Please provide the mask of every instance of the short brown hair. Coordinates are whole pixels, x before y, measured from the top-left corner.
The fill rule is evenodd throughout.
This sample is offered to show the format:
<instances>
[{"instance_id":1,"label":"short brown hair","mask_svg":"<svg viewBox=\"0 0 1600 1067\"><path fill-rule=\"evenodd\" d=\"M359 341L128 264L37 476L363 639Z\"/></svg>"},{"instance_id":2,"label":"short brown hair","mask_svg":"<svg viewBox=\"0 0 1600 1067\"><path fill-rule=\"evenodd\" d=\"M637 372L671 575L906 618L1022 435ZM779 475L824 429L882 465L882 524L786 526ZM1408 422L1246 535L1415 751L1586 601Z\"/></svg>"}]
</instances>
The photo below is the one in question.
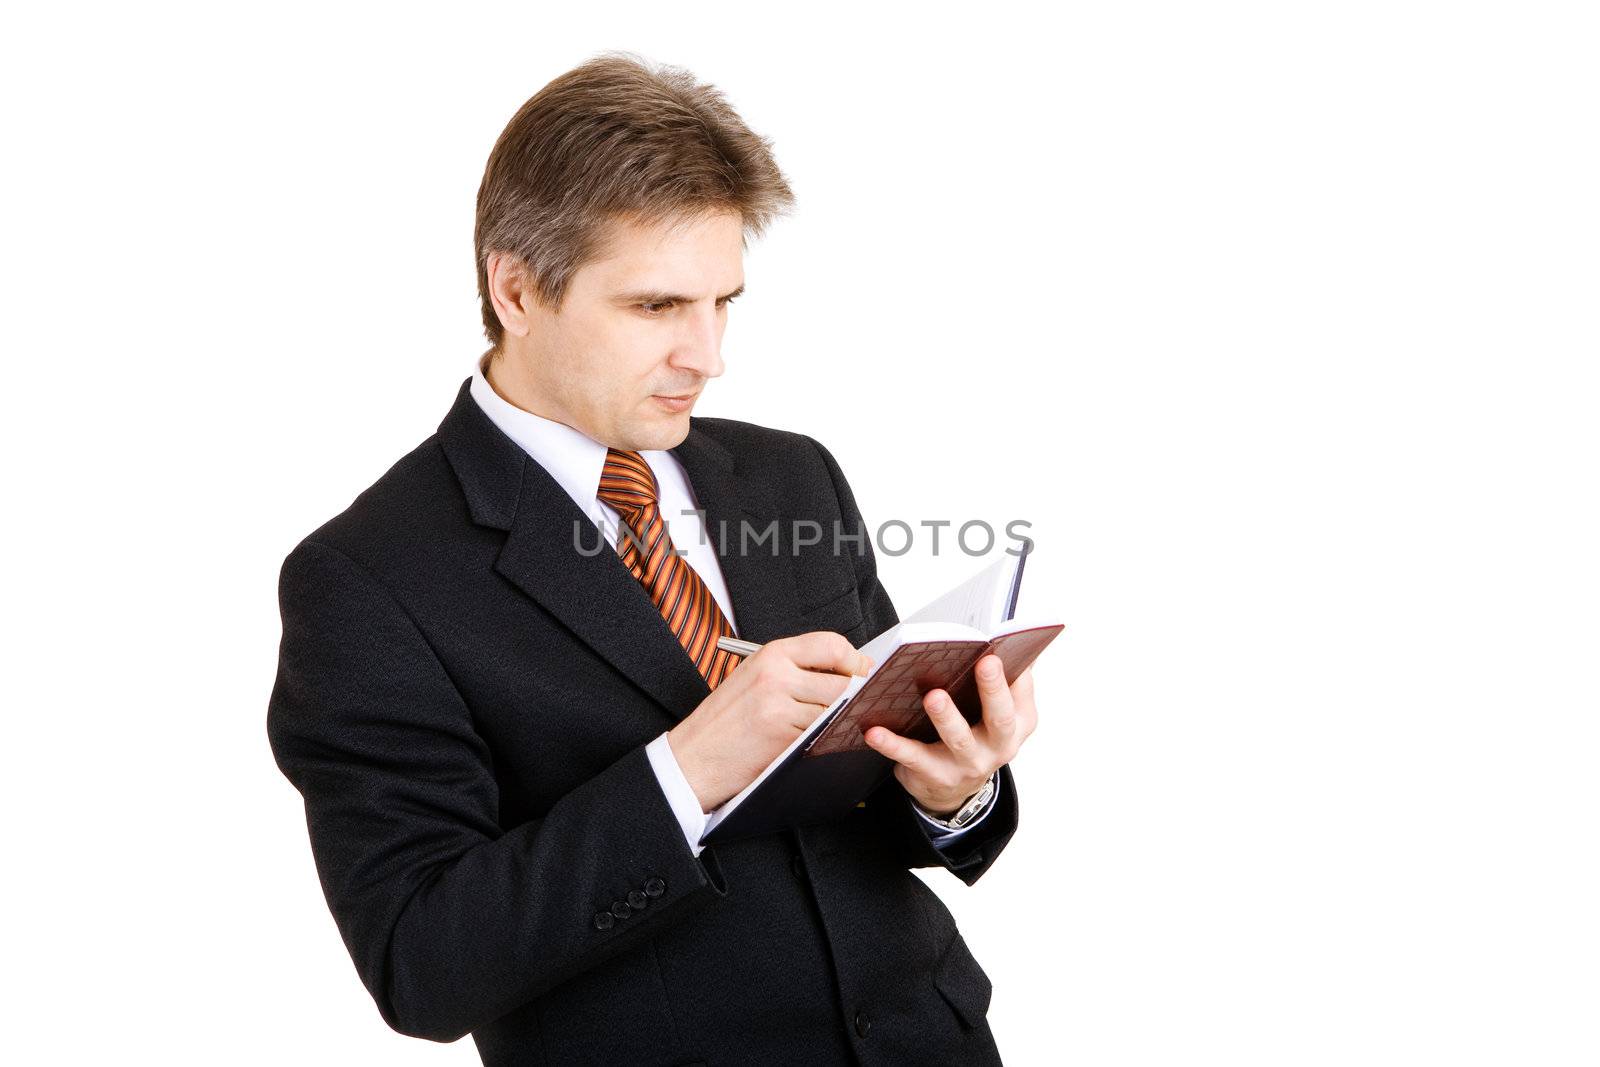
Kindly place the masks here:
<instances>
[{"instance_id":1,"label":"short brown hair","mask_svg":"<svg viewBox=\"0 0 1600 1067\"><path fill-rule=\"evenodd\" d=\"M619 217L649 225L726 209L741 214L746 238L761 235L770 221L793 206L793 194L771 155L771 142L753 133L714 87L700 84L683 68L652 64L629 52L607 52L554 79L523 105L501 133L489 157L478 194L475 233L477 275L483 326L496 350L504 340L488 289L487 260L492 251L513 254L528 268L536 297L546 306L558 310L574 273L586 262L603 254L608 225Z\"/></svg>"}]
</instances>

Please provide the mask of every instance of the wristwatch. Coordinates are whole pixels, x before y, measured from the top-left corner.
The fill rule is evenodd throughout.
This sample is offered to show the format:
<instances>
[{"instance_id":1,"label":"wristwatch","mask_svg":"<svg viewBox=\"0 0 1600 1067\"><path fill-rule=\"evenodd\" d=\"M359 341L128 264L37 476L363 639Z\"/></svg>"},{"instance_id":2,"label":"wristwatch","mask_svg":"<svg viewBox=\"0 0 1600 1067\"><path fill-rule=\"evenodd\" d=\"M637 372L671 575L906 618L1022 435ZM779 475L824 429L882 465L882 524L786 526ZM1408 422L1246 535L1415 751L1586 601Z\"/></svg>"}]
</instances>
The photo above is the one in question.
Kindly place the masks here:
<instances>
[{"instance_id":1,"label":"wristwatch","mask_svg":"<svg viewBox=\"0 0 1600 1067\"><path fill-rule=\"evenodd\" d=\"M991 775L990 779L954 813L947 818L934 815L911 797L912 803L919 813L933 822L947 829L958 829L971 822L990 800L996 790L996 775Z\"/></svg>"}]
</instances>

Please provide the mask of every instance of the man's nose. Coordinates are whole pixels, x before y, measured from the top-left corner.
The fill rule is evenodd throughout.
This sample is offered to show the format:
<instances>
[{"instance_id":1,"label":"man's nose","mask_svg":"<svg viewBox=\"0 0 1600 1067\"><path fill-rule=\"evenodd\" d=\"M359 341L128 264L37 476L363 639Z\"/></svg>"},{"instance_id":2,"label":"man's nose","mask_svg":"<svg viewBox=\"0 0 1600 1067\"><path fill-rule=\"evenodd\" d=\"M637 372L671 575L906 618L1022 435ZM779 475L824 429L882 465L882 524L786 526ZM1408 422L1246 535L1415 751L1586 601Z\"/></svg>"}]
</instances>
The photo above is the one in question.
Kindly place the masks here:
<instances>
[{"instance_id":1,"label":"man's nose","mask_svg":"<svg viewBox=\"0 0 1600 1067\"><path fill-rule=\"evenodd\" d=\"M679 337L669 364L680 369L692 370L706 378L713 378L721 375L725 369L720 354L722 330L717 310L713 307L696 309L694 314L687 316L683 333Z\"/></svg>"}]
</instances>

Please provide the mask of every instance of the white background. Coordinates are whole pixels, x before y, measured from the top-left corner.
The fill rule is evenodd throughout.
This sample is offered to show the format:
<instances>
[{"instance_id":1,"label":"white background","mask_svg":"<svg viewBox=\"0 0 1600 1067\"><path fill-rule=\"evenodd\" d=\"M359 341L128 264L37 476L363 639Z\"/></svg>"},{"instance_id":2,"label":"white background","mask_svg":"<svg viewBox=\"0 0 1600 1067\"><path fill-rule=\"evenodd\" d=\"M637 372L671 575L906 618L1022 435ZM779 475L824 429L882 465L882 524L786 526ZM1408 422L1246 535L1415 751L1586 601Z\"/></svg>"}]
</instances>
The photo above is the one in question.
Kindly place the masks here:
<instances>
[{"instance_id":1,"label":"white background","mask_svg":"<svg viewBox=\"0 0 1600 1067\"><path fill-rule=\"evenodd\" d=\"M54 6L9 15L3 40L6 549L5 1059L16 1063L477 1063L470 1039L445 1047L390 1033L357 979L316 884L298 797L273 764L263 725L278 641L276 570L289 549L434 430L482 346L472 266L473 199L490 145L515 108L549 79L608 47L689 67L771 139L799 203L752 252L725 342L727 369L696 411L810 432L838 455L869 521L1025 517L1038 541L1024 607L1057 613L1070 627L1037 668L1041 726L1015 763L1023 822L1002 860L974 887L933 877L996 986L990 1018L1008 1065L1592 1064L1598 1061L1597 638L1597 37L1582 4L1390 3L888 6L522 5L500 7ZM922 543L881 570L902 612L968 573L969 560Z\"/></svg>"}]
</instances>

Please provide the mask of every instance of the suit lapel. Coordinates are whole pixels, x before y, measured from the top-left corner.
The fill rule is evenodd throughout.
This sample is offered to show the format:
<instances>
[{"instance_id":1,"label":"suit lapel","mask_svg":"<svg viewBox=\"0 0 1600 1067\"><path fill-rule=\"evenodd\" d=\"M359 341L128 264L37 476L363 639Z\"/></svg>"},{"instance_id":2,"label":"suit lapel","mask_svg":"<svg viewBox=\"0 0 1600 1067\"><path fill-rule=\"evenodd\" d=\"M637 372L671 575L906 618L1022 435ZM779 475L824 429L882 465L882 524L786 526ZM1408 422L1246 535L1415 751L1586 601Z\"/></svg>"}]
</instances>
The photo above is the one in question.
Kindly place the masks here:
<instances>
[{"instance_id":1,"label":"suit lapel","mask_svg":"<svg viewBox=\"0 0 1600 1067\"><path fill-rule=\"evenodd\" d=\"M719 566L730 594L736 630L741 639L760 643L793 633L789 626L798 602L789 543L775 493L740 469L736 457L706 432L700 420L691 417L691 430L682 443L671 451L683 465L703 516L706 537L717 552ZM775 541L766 529L774 520L779 522L779 540ZM754 544L758 536L766 536L760 545ZM741 541L747 542L748 551L741 550Z\"/></svg>"},{"instance_id":2,"label":"suit lapel","mask_svg":"<svg viewBox=\"0 0 1600 1067\"><path fill-rule=\"evenodd\" d=\"M441 443L462 487L474 522L508 532L494 568L665 709L677 721L694 710L710 690L639 581L634 578L589 519L546 470L496 427L471 397L469 377L438 430ZM691 431L674 453L686 469L728 586L738 632L747 640L764 641L781 631L797 600L788 555L774 554L769 540L756 556L739 553L741 519L763 526L778 516L771 493L740 478L734 457L691 419Z\"/></svg>"}]
</instances>

